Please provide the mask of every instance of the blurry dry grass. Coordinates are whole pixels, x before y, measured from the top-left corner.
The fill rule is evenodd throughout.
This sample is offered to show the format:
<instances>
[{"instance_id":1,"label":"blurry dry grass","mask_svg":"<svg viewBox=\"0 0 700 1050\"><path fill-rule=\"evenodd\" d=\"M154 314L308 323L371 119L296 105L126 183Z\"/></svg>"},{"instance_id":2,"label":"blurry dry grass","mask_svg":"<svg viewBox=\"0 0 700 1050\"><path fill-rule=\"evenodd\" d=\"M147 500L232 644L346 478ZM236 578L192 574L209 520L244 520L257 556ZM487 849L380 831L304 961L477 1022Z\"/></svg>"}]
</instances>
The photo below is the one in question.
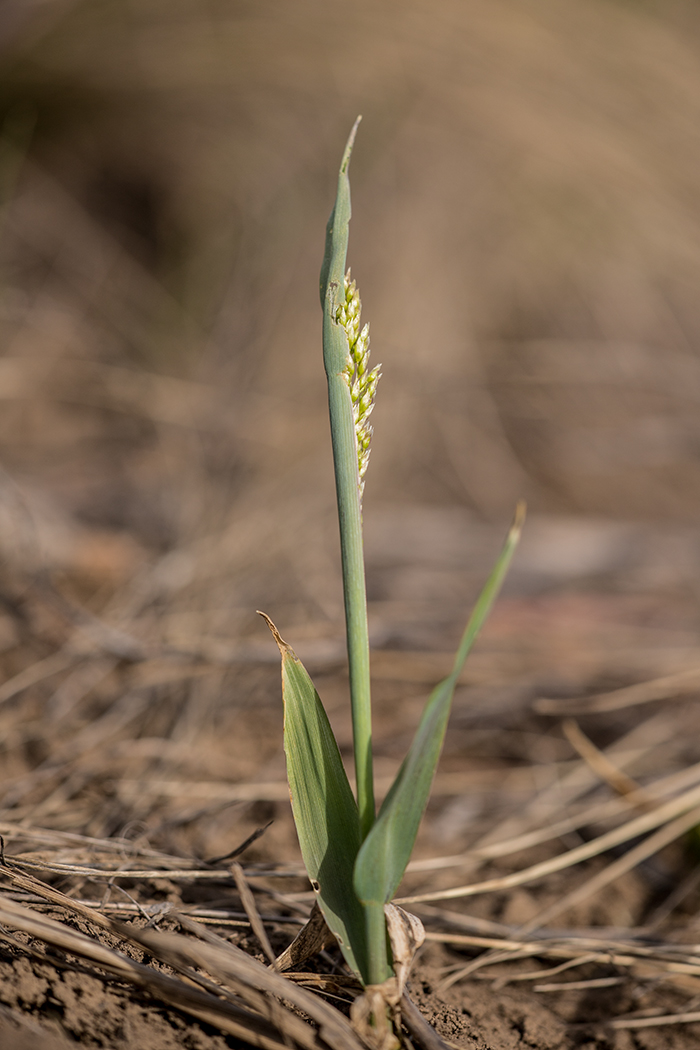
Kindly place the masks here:
<instances>
[{"instance_id":1,"label":"blurry dry grass","mask_svg":"<svg viewBox=\"0 0 700 1050\"><path fill-rule=\"evenodd\" d=\"M344 690L341 609L316 288L319 253L340 145L357 111L365 117L352 171L355 209L351 257L384 371L365 506L380 776L387 784L487 566L516 497L526 495L534 512L507 594L466 672L418 856L405 884L431 935L471 957L444 959L443 989L469 975L569 989L577 1004L598 981L626 990L612 1027L698 1020L697 854L689 831L699 822L698 619L700 460L698 337L700 24L694 4L469 0L359 2L336 10L316 0L222 4L52 0L40 7L13 0L1 29L0 434L0 791L8 886L0 922L32 937L11 950L90 952L37 913L90 909L121 952L115 915L181 926L178 942L149 940L148 952L201 984L190 1005L226 1033L250 1022L264 1046L317 1044L316 1032L280 1020L276 986L244 994L221 959L192 937L192 919L249 938L248 919L228 869L206 866L274 817L275 823L245 856L277 949L309 908L286 800L275 652L252 610L270 610L314 674L344 748L351 742ZM145 981L142 970L104 955L92 962L120 980ZM582 981L548 981L570 964L584 967ZM470 909L437 903L460 885ZM72 900L48 903L35 879ZM227 990L203 989L195 967ZM355 1038L338 1028L328 1046ZM658 985L678 999L653 999Z\"/></svg>"}]
</instances>

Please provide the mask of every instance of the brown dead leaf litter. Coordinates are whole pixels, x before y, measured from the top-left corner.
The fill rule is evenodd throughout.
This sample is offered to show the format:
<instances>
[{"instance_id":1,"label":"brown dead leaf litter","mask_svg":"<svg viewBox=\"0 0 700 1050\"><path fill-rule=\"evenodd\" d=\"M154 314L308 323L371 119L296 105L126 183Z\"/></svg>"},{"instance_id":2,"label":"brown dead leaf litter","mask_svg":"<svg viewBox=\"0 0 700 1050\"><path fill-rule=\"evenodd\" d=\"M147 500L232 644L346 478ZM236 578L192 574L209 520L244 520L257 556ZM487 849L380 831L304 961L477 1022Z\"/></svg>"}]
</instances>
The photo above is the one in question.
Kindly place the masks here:
<instances>
[{"instance_id":1,"label":"brown dead leaf litter","mask_svg":"<svg viewBox=\"0 0 700 1050\"><path fill-rule=\"evenodd\" d=\"M291 1046L356 1050L360 1045L346 1014L354 989L333 949L287 977L270 970L264 943L277 955L287 947L308 915L313 899L299 863L284 777L277 659L253 617L230 610L230 635L208 633L194 610L208 593L208 545L199 546L185 575L168 568L169 552L159 558L140 553L126 582L114 583L114 570L73 565L3 568L4 667L0 893L0 1022L7 1046L154 1047ZM611 560L607 525L533 517L517 571L462 680L435 791L400 898L423 919L429 933L412 980L412 998L447 1043L468 1047L690 1047L700 1023L700 874L696 827L700 824L700 765L693 608L681 588L628 588L640 565L652 566L664 534L636 525L634 554ZM385 507L368 530L368 561L385 594L370 606L379 646L374 658L379 782L386 791L417 721L423 697L451 658L432 644L425 598L411 595L412 573L437 591L446 565L468 592L494 531L451 511ZM287 612L347 754L350 744L339 620L322 622L291 603ZM557 532L587 538L588 562L576 588L561 579L542 588L537 549ZM442 530L440 557L418 540L425 529ZM168 634L181 609L189 618L186 642ZM449 542L450 529L470 535L477 554ZM590 559L594 549L605 587L590 588ZM227 568L232 590L245 570ZM382 553L391 535L393 561ZM448 615L436 600L434 618Z\"/></svg>"},{"instance_id":2,"label":"brown dead leaf litter","mask_svg":"<svg viewBox=\"0 0 700 1050\"><path fill-rule=\"evenodd\" d=\"M0 277L0 862L0 1047L15 1050L260 1047L264 1050L360 1050L347 1013L355 989L332 947L287 976L268 965L297 935L313 905L297 849L284 774L277 652L253 609L267 609L313 674L346 759L351 754L336 536L315 287L338 150L357 111L364 111L363 146L353 161L353 260L384 373L365 508L379 792L386 791L407 747L429 688L447 671L466 610L487 573L517 497L526 495L532 512L507 587L461 680L435 790L401 894L428 929L410 996L447 1044L482 1050L690 1050L700 1037L700 708L697 355L700 202L697 189L700 26L695 3L629 5L528 0L358 0L351 13L316 0L215 3L56 0L44 5L15 4L0 37ZM413 1024L404 1049L430 1045Z\"/></svg>"}]
</instances>

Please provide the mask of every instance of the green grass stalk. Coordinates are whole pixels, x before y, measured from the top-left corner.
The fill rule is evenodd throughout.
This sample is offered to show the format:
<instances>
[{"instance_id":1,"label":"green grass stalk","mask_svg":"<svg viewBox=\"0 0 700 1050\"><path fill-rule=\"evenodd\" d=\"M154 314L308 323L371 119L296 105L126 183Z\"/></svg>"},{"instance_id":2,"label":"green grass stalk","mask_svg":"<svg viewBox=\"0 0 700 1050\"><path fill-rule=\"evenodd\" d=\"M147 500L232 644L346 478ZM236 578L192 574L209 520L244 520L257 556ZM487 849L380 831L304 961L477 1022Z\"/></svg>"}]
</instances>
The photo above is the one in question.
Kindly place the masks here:
<instances>
[{"instance_id":1,"label":"green grass stalk","mask_svg":"<svg viewBox=\"0 0 700 1050\"><path fill-rule=\"evenodd\" d=\"M370 692L370 663L362 530L354 420L348 386L343 376L328 376L329 404L339 520L346 626L358 806L360 821L361 841L365 838L374 823L375 809L373 782L372 738Z\"/></svg>"},{"instance_id":2,"label":"green grass stalk","mask_svg":"<svg viewBox=\"0 0 700 1050\"><path fill-rule=\"evenodd\" d=\"M368 955L368 984L377 985L383 983L392 972L387 951L387 930L384 906L380 901L364 905L366 920Z\"/></svg>"},{"instance_id":3,"label":"green grass stalk","mask_svg":"<svg viewBox=\"0 0 700 1050\"><path fill-rule=\"evenodd\" d=\"M351 211L349 181L347 171L359 117L348 140L340 170L336 204L327 227L326 250L321 276L321 297L323 309L324 364L328 382L329 408L339 522L354 745L354 752L361 841L366 837L375 820L373 777L369 643L357 445L352 399L346 375L348 360L348 343L345 331L337 319L338 308L345 298L344 283L349 222Z\"/></svg>"},{"instance_id":4,"label":"green grass stalk","mask_svg":"<svg viewBox=\"0 0 700 1050\"><path fill-rule=\"evenodd\" d=\"M285 744L293 805L304 857L324 913L348 961L367 985L383 985L392 975L384 907L396 891L408 863L439 759L455 688L465 660L497 594L518 540L525 508L519 507L511 530L465 630L452 673L434 689L426 705L412 744L377 817L373 790L369 644L362 528L362 490L369 457L372 429L369 423L381 367L369 368L369 325L361 326L361 304L356 285L345 270L351 209L348 169L358 121L346 145L339 173L336 200L328 225L319 287L323 312L323 355L327 380L340 535L357 791L356 807L342 762L320 701L306 671L293 688L287 683L288 699L285 703ZM345 835L328 833L328 813L337 818L342 809L340 826L351 828L355 838L349 855ZM329 805L328 786L342 781L345 792ZM284 665L296 659L282 647L284 692ZM325 808L326 830L317 826Z\"/></svg>"}]
</instances>

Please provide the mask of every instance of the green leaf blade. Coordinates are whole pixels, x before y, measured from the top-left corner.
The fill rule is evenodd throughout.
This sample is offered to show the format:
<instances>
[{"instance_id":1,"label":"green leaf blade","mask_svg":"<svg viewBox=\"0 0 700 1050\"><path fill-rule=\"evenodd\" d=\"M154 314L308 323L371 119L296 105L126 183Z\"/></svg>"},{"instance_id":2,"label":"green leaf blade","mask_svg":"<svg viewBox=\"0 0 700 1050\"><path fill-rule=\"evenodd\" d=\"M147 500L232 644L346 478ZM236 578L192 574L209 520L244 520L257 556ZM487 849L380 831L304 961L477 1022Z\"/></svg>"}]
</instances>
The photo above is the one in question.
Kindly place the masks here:
<instances>
[{"instance_id":1,"label":"green leaf blade","mask_svg":"<svg viewBox=\"0 0 700 1050\"><path fill-rule=\"evenodd\" d=\"M360 844L360 835L358 810L328 718L311 679L293 650L282 639L271 621L265 617L281 652L284 711L284 744L292 809L303 859L320 907L328 926L337 939L347 963L366 983L367 973L366 921L364 911L352 888L353 870Z\"/></svg>"},{"instance_id":2,"label":"green leaf blade","mask_svg":"<svg viewBox=\"0 0 700 1050\"><path fill-rule=\"evenodd\" d=\"M513 524L492 572L478 599L464 632L451 674L436 687L426 705L413 742L392 786L383 803L374 825L360 848L355 865L354 886L358 898L365 906L388 903L394 895L402 878L411 855L421 819L427 803L443 743L455 687L469 652L497 596L518 542L524 518L524 505L519 505Z\"/></svg>"},{"instance_id":3,"label":"green leaf blade","mask_svg":"<svg viewBox=\"0 0 700 1050\"><path fill-rule=\"evenodd\" d=\"M324 256L320 276L320 294L321 304L325 310L327 293L331 284L342 285L345 269L349 232L349 224L352 213L348 169L358 127L362 117L358 115L346 144L339 171L335 203L327 224Z\"/></svg>"}]
</instances>

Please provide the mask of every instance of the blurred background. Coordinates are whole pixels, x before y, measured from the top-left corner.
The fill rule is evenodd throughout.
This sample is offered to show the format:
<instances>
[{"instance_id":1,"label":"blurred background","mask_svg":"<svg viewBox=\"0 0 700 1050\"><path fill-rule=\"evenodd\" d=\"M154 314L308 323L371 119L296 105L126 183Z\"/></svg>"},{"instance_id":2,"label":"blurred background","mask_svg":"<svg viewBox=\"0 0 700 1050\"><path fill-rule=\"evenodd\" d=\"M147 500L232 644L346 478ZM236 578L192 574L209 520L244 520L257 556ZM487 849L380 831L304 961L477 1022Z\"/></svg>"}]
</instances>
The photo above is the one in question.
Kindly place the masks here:
<instances>
[{"instance_id":1,"label":"blurred background","mask_svg":"<svg viewBox=\"0 0 700 1050\"><path fill-rule=\"evenodd\" d=\"M9 856L40 865L55 862L142 868L155 849L177 855L176 867L224 855L274 820L244 854L249 874L300 862L285 783L278 653L256 609L266 610L311 671L350 767L351 751L335 500L322 361L318 276L342 149L357 113L363 114L351 167L353 203L349 258L371 326L373 362L382 364L364 506L379 796L385 792L409 744L428 692L451 667L451 651L498 551L518 498L528 500L529 519L506 586L460 681L441 765L417 847L418 858L469 851L453 866L419 865L406 880L419 893L514 870L587 840L672 783L695 783L700 769L700 411L700 6L696 0L217 0L4 0L0 7L0 831ZM440 921L507 935L551 905L563 927L656 928L680 915L679 937L700 940L697 834L625 870L598 860L526 889L457 901ZM215 891L147 880L124 894L59 867L54 879L66 893L121 907L207 902ZM603 1016L649 1006L633 983L597 1002ZM540 1014L589 1022L592 998L551 1006L533 993ZM488 1046L503 1005L484 1007ZM502 845L508 840L536 843L513 858ZM606 870L610 884L578 881ZM564 1045L532 1034L531 1045Z\"/></svg>"},{"instance_id":2,"label":"blurred background","mask_svg":"<svg viewBox=\"0 0 700 1050\"><path fill-rule=\"evenodd\" d=\"M320 336L318 273L342 148L356 114L364 114L352 163L353 216L349 257L372 328L373 361L383 363L365 505L371 624L388 716L409 693L420 701L454 641L521 495L531 515L508 589L470 670L472 713L486 687L495 734L515 703L627 683L697 666L700 479L700 10L693 0L359 0L339 6L315 0L4 0L0 30L0 506L2 690L6 785L34 770L25 795L11 785L4 809L110 833L132 812L136 780L159 763L185 764L183 744L216 748L230 732L218 776L282 782L276 655L255 608L266 609L325 683L343 744L350 742L342 676L342 607ZM92 772L66 786L76 738L103 717ZM120 739L128 741L132 789L94 788ZM542 755L570 754L569 743L549 736ZM391 769L404 744L397 737L387 753ZM390 657L418 650L413 665Z\"/></svg>"}]
</instances>

